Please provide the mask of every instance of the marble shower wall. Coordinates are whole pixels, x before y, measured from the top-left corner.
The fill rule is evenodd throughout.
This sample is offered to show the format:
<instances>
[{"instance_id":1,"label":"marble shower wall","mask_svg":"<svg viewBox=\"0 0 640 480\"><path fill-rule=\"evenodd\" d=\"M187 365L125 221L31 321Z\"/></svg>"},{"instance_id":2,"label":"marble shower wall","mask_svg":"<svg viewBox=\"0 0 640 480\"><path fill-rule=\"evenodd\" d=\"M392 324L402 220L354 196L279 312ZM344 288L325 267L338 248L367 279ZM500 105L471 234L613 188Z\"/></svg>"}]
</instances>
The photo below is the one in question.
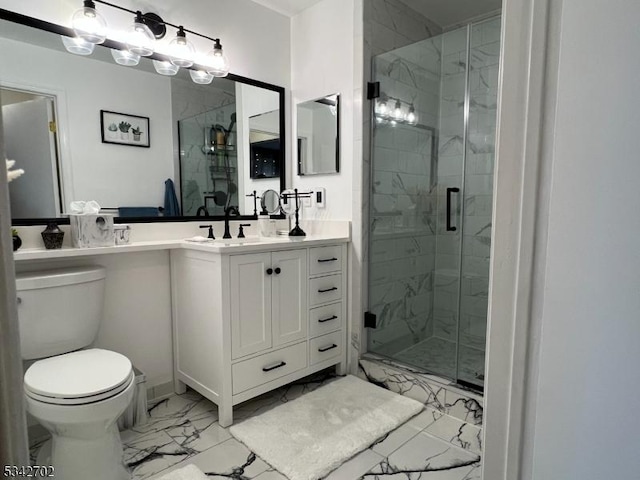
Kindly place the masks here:
<instances>
[{"instance_id":1,"label":"marble shower wall","mask_svg":"<svg viewBox=\"0 0 640 480\"><path fill-rule=\"evenodd\" d=\"M368 332L370 345L378 352L391 354L431 335L433 327L431 320L433 279L435 260L435 203L430 191L431 177L431 132L410 127L377 129L374 141L375 155L371 156L371 113L367 102L363 117L363 150L364 158L363 181L363 219L369 218L369 207L374 213L370 242L365 248L365 259L370 248L373 262L369 273L365 263L363 279L370 275L370 291L363 294L363 307L378 314L379 328ZM414 102L422 123L437 127L440 64L439 44L427 41L422 49L416 44L441 33L442 28L398 0L365 0L363 5L364 15L364 90L372 78L372 58L377 55L375 80L381 81L381 90L387 95ZM374 188L373 205L370 205L369 191ZM400 52L387 53L402 47ZM371 161L375 162L371 176ZM368 294L375 300L369 303Z\"/></svg>"}]
</instances>

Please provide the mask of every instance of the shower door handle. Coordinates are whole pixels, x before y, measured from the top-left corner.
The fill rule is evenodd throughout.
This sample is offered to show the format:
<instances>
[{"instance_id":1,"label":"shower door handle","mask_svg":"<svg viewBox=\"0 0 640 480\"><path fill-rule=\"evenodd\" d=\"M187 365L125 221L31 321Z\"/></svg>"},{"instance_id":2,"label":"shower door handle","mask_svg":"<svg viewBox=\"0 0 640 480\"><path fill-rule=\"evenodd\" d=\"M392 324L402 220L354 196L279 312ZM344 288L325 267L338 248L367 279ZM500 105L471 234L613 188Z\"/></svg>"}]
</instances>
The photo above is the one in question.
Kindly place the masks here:
<instances>
[{"instance_id":1,"label":"shower door handle","mask_svg":"<svg viewBox=\"0 0 640 480\"><path fill-rule=\"evenodd\" d=\"M446 231L456 231L458 227L452 226L451 221L451 193L459 193L460 189L456 187L452 187L447 189L446 200Z\"/></svg>"}]
</instances>

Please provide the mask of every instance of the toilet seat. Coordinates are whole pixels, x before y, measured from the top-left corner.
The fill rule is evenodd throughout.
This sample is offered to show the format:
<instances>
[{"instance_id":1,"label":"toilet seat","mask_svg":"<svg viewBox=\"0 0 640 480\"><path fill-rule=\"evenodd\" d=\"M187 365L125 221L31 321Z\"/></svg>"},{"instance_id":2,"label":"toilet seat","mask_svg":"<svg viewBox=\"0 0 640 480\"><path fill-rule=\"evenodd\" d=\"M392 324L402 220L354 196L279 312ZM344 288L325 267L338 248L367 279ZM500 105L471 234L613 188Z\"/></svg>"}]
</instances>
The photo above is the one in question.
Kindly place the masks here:
<instances>
[{"instance_id":1,"label":"toilet seat","mask_svg":"<svg viewBox=\"0 0 640 480\"><path fill-rule=\"evenodd\" d=\"M34 363L26 372L24 378L24 384L25 394L34 400L55 405L83 405L102 401L117 395L126 389L134 380L134 375L131 363L125 356L115 352L99 349L91 349L78 351L41 360Z\"/></svg>"}]
</instances>

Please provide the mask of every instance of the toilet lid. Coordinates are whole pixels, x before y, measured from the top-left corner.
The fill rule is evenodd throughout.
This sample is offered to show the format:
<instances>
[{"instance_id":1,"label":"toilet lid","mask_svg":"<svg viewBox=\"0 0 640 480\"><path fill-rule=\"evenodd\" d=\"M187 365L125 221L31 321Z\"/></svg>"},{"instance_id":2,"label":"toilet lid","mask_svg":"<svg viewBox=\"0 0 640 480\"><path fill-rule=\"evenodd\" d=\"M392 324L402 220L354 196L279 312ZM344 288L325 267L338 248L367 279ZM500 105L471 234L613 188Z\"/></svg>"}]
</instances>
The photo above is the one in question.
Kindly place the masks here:
<instances>
[{"instance_id":1,"label":"toilet lid","mask_svg":"<svg viewBox=\"0 0 640 480\"><path fill-rule=\"evenodd\" d=\"M54 399L82 399L86 402L92 401L95 396L103 398L117 394L125 388L131 380L132 372L132 365L128 358L118 353L100 349L90 349L65 354L38 361L29 367L24 377L24 383L27 394L39 399L43 397ZM112 395L105 395L108 391Z\"/></svg>"}]
</instances>

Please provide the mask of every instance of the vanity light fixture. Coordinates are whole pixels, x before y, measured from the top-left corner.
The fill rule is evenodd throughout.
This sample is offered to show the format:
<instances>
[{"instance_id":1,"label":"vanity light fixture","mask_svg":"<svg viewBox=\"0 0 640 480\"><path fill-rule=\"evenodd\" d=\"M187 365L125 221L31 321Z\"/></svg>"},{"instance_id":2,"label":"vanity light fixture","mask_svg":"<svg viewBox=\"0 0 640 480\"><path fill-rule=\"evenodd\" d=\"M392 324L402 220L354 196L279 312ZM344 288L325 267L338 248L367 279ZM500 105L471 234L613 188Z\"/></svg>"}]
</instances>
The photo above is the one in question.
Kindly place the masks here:
<instances>
[{"instance_id":1,"label":"vanity light fixture","mask_svg":"<svg viewBox=\"0 0 640 480\"><path fill-rule=\"evenodd\" d=\"M172 64L183 68L192 66L195 53L195 48L191 42L187 39L183 26L180 25L176 36L169 44L169 54Z\"/></svg>"},{"instance_id":2,"label":"vanity light fixture","mask_svg":"<svg viewBox=\"0 0 640 480\"><path fill-rule=\"evenodd\" d=\"M76 37L63 37L64 47L71 53L82 55L91 55L95 44L107 42L112 49L112 56L119 65L134 66L138 64L141 56L153 56L155 70L162 75L176 75L180 67L187 68L192 67L197 56L195 47L186 37L186 32L214 42L213 49L203 59L200 65L190 70L191 79L197 84L208 84L216 77L226 77L230 70L229 62L223 51L220 39L210 37L163 20L158 14L136 11L102 0L83 0L83 6L72 15L72 26ZM96 2L135 15L134 22L125 37L126 50L113 49L115 41L107 40L107 23L104 18L96 9ZM156 54L156 40L164 37L167 26L177 29L176 37L169 43L166 55Z\"/></svg>"},{"instance_id":3,"label":"vanity light fixture","mask_svg":"<svg viewBox=\"0 0 640 480\"><path fill-rule=\"evenodd\" d=\"M107 23L103 16L97 11L93 0L84 0L83 7L74 12L72 19L72 27L77 37L82 39L87 42L94 44L99 44L104 42L107 36Z\"/></svg>"},{"instance_id":4,"label":"vanity light fixture","mask_svg":"<svg viewBox=\"0 0 640 480\"><path fill-rule=\"evenodd\" d=\"M120 65L127 66L134 66L138 65L141 57L139 55L132 53L127 50L123 50L111 49L111 53L116 63Z\"/></svg>"},{"instance_id":5,"label":"vanity light fixture","mask_svg":"<svg viewBox=\"0 0 640 480\"><path fill-rule=\"evenodd\" d=\"M393 112L393 116L394 120L399 121L403 120L404 119L404 115L402 111L402 106L400 100L396 100L395 107Z\"/></svg>"},{"instance_id":6,"label":"vanity light fixture","mask_svg":"<svg viewBox=\"0 0 640 480\"><path fill-rule=\"evenodd\" d=\"M189 72L192 79L194 83L201 84L209 84L213 81L214 76L205 71L200 70L196 70L190 69Z\"/></svg>"},{"instance_id":7,"label":"vanity light fixture","mask_svg":"<svg viewBox=\"0 0 640 480\"><path fill-rule=\"evenodd\" d=\"M224 77L228 75L230 69L227 57L224 55L221 43L219 39L215 39L213 50L206 55L205 64L208 73L212 74L215 77Z\"/></svg>"},{"instance_id":8,"label":"vanity light fixture","mask_svg":"<svg viewBox=\"0 0 640 480\"><path fill-rule=\"evenodd\" d=\"M169 61L165 61L153 60L153 64L155 69L157 73L167 76L173 76L177 74L179 70L179 67L173 64Z\"/></svg>"},{"instance_id":9,"label":"vanity light fixture","mask_svg":"<svg viewBox=\"0 0 640 480\"><path fill-rule=\"evenodd\" d=\"M388 113L388 107L386 99L383 98L383 99L378 102L377 107L377 111L379 115L379 118L387 117Z\"/></svg>"},{"instance_id":10,"label":"vanity light fixture","mask_svg":"<svg viewBox=\"0 0 640 480\"><path fill-rule=\"evenodd\" d=\"M144 22L141 11L137 11L133 24L130 28L127 37L126 44L129 52L142 56L149 56L153 54L155 47L155 37L148 26Z\"/></svg>"},{"instance_id":11,"label":"vanity light fixture","mask_svg":"<svg viewBox=\"0 0 640 480\"><path fill-rule=\"evenodd\" d=\"M406 118L407 123L411 124L412 125L416 125L417 123L417 116L415 112L415 108L413 104L411 104L409 108L409 112L407 113Z\"/></svg>"},{"instance_id":12,"label":"vanity light fixture","mask_svg":"<svg viewBox=\"0 0 640 480\"><path fill-rule=\"evenodd\" d=\"M95 47L95 43L90 43L79 37L70 37L62 36L62 41L65 48L68 52L78 55L84 55L82 56L91 55L93 52Z\"/></svg>"}]
</instances>

